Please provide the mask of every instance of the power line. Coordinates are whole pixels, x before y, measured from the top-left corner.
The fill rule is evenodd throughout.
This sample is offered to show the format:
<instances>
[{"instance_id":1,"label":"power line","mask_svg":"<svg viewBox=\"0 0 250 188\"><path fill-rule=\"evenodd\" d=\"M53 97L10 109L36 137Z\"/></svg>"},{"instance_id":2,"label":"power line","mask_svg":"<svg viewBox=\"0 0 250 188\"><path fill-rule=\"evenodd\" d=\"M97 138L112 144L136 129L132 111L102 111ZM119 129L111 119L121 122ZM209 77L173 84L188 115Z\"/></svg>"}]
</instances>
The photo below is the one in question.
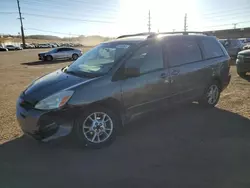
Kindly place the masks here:
<instances>
[{"instance_id":1,"label":"power line","mask_svg":"<svg viewBox=\"0 0 250 188\"><path fill-rule=\"evenodd\" d=\"M229 24L225 24L217 25L203 26L201 27L206 28L218 27L223 26L230 26L233 24L231 23ZM250 23L250 20L246 20L248 21L237 22L237 24L246 23ZM194 29L200 29L200 26L199 28L197 27L195 28L191 28Z\"/></svg>"},{"instance_id":2,"label":"power line","mask_svg":"<svg viewBox=\"0 0 250 188\"><path fill-rule=\"evenodd\" d=\"M201 16L203 15L199 16L204 19L212 19L220 17L227 17L233 15L243 15L249 12L245 12L249 10L250 10L250 8L249 8L245 10L242 9L240 12L233 13L229 12L225 14L226 13L219 15L213 15L213 14L206 16Z\"/></svg>"},{"instance_id":3,"label":"power line","mask_svg":"<svg viewBox=\"0 0 250 188\"><path fill-rule=\"evenodd\" d=\"M55 19L69 20L76 21L86 22L99 23L107 23L105 24L110 23L108 24L112 23L116 23L117 22L108 21L96 20L82 19L74 18L70 18L55 16L51 16L39 14L23 13L25 15L39 17L43 17Z\"/></svg>"},{"instance_id":4,"label":"power line","mask_svg":"<svg viewBox=\"0 0 250 188\"><path fill-rule=\"evenodd\" d=\"M70 3L75 2L75 3L86 4L91 5L89 4L92 3L94 3L89 1L90 0L86 1L74 0L70 0ZM54 0L48 0L46 1L52 2L61 3L61 0L58 1ZM39 2L43 2L47 0L35 0L36 3L36 1ZM91 4L92 5L99 7L97 6L101 7L100 6L99 4ZM110 5L118 5L116 4L110 3L112 4L108 3ZM107 3L106 4L107 0L106 0L105 3L106 5ZM103 0L102 2L104 2Z\"/></svg>"},{"instance_id":5,"label":"power line","mask_svg":"<svg viewBox=\"0 0 250 188\"><path fill-rule=\"evenodd\" d=\"M62 5L61 4L50 6L46 6L38 4L33 4L25 2L21 3L25 6L22 7L30 9L37 8L41 9L40 10L39 12L45 8L47 9L45 10L50 10L51 12L52 13L59 10L63 11L63 13L68 12L66 11L71 10L68 6ZM88 12L86 13L94 15L100 13L106 15L111 15L115 16L120 12L114 11L109 11L95 8L95 9L87 7L84 7L82 12L84 13ZM76 12L75 9L74 12Z\"/></svg>"},{"instance_id":6,"label":"power line","mask_svg":"<svg viewBox=\"0 0 250 188\"><path fill-rule=\"evenodd\" d=\"M72 16L80 17L84 17L86 18L88 16L92 16L90 15L86 15L84 12L82 15L78 13L78 14L73 13L75 14L73 14L69 12L66 12L62 10L61 10L56 9L52 11L58 15L58 13L60 14L64 14ZM51 13L51 11L47 9L45 10L38 8L27 8L23 7L21 8L25 11L23 12L26 12L26 10L30 12L27 12L32 14L33 13L29 11L36 11L34 12L40 11L40 13L46 13L46 15L48 15L47 13ZM104 14L106 15L102 16L102 18L112 19L113 18L114 20L115 16L111 17L113 16L107 16L109 17L105 16L108 14ZM89 13L93 15L91 12L87 12Z\"/></svg>"},{"instance_id":7,"label":"power line","mask_svg":"<svg viewBox=\"0 0 250 188\"><path fill-rule=\"evenodd\" d=\"M50 33L59 34L69 35L69 33L67 33L52 31L44 30L32 28L25 28L25 30L30 30L44 32ZM81 34L74 34L70 33L70 35L78 36Z\"/></svg>"},{"instance_id":8,"label":"power line","mask_svg":"<svg viewBox=\"0 0 250 188\"><path fill-rule=\"evenodd\" d=\"M69 6L69 5L63 4L52 4L53 1L52 0L49 2L45 1L41 1L40 3L40 1L26 0L22 0L22 3L25 3L29 5L41 5L39 6L46 5L54 7L52 8L58 7L63 8L67 8L68 10ZM87 9L86 8L85 6L83 9L85 8L86 11L87 10L94 10L96 9L104 11L118 12L116 8L112 9L109 8L107 9L104 8L103 10L103 7L101 7L102 9L96 7L95 9L95 7L91 8L87 8ZM71 5L73 8L73 3L72 5L71 1L67 1L70 2L70 7ZM58 3L60 2L55 2L54 0L54 3ZM75 5L78 6L79 6L79 4Z\"/></svg>"},{"instance_id":9,"label":"power line","mask_svg":"<svg viewBox=\"0 0 250 188\"><path fill-rule=\"evenodd\" d=\"M17 14L19 12L0 12L0 14Z\"/></svg>"},{"instance_id":10,"label":"power line","mask_svg":"<svg viewBox=\"0 0 250 188\"><path fill-rule=\"evenodd\" d=\"M231 12L244 9L249 8L250 8L250 6L248 3L247 5L236 8L235 6L233 9L222 9L206 13L207 12L200 14L203 15L209 15L220 14L224 12ZM213 8L212 10L214 10Z\"/></svg>"}]
</instances>

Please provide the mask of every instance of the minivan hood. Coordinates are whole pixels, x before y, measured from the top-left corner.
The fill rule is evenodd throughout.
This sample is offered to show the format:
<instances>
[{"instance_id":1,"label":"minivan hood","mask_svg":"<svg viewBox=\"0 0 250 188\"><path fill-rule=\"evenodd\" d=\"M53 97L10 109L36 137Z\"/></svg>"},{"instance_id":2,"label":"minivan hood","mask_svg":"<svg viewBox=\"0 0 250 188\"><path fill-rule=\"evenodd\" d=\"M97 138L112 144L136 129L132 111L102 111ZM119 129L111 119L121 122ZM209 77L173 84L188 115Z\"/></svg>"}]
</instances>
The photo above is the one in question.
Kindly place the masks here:
<instances>
[{"instance_id":1,"label":"minivan hood","mask_svg":"<svg viewBox=\"0 0 250 188\"><path fill-rule=\"evenodd\" d=\"M238 54L243 55L250 55L250 50L248 49L249 50L244 50L239 52Z\"/></svg>"},{"instance_id":2,"label":"minivan hood","mask_svg":"<svg viewBox=\"0 0 250 188\"><path fill-rule=\"evenodd\" d=\"M33 103L35 103L49 96L62 90L70 87L74 87L76 85L83 84L95 78L79 77L64 73L61 69L41 77L33 82L23 93L23 98Z\"/></svg>"}]
</instances>

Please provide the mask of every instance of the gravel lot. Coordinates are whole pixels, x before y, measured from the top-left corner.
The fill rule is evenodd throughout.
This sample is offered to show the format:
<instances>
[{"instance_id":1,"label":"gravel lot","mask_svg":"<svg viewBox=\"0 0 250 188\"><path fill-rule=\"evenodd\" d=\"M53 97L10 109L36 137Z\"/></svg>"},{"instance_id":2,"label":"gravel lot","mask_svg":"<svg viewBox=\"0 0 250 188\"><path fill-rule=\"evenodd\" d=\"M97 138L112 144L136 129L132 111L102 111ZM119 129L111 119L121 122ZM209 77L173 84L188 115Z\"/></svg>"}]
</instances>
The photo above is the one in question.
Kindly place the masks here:
<instances>
[{"instance_id":1,"label":"gravel lot","mask_svg":"<svg viewBox=\"0 0 250 188\"><path fill-rule=\"evenodd\" d=\"M59 187L81 187L85 186L92 187L201 187L235 188L250 187L250 120L250 79L242 79L236 73L235 66L231 67L232 79L227 89L223 92L217 108L207 110L201 109L198 105L192 104L174 109L150 114L150 115L127 126L123 134L117 138L116 142L109 147L99 150L90 150L78 148L72 137L66 137L46 144L42 144L23 136L15 119L15 104L18 96L33 79L69 64L69 61L61 61L44 64L37 60L37 53L44 50L34 50L0 52L0 84L1 88L0 97L0 150L0 188Z\"/></svg>"}]
</instances>

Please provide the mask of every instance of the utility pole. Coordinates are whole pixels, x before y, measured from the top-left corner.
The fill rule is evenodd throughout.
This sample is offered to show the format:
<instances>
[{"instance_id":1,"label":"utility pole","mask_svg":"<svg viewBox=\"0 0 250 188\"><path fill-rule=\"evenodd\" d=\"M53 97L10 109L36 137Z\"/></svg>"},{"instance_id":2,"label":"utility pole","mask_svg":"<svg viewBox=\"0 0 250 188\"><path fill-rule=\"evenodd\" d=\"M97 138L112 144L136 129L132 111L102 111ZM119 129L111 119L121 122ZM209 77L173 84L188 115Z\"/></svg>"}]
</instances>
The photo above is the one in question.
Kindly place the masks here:
<instances>
[{"instance_id":1,"label":"utility pole","mask_svg":"<svg viewBox=\"0 0 250 188\"><path fill-rule=\"evenodd\" d=\"M20 22L21 26L21 30L22 40L23 48L25 48L25 40L24 31L22 19L24 19L21 14L20 6L19 1L20 0L17 0L18 9Z\"/></svg>"},{"instance_id":2,"label":"utility pole","mask_svg":"<svg viewBox=\"0 0 250 188\"><path fill-rule=\"evenodd\" d=\"M151 18L150 11L149 9L148 16L148 31L150 34L151 30Z\"/></svg>"},{"instance_id":3,"label":"utility pole","mask_svg":"<svg viewBox=\"0 0 250 188\"><path fill-rule=\"evenodd\" d=\"M234 27L233 27L235 30L238 23L233 23L233 24Z\"/></svg>"},{"instance_id":4,"label":"utility pole","mask_svg":"<svg viewBox=\"0 0 250 188\"><path fill-rule=\"evenodd\" d=\"M187 30L187 13L185 13L184 20L184 32L188 31Z\"/></svg>"}]
</instances>

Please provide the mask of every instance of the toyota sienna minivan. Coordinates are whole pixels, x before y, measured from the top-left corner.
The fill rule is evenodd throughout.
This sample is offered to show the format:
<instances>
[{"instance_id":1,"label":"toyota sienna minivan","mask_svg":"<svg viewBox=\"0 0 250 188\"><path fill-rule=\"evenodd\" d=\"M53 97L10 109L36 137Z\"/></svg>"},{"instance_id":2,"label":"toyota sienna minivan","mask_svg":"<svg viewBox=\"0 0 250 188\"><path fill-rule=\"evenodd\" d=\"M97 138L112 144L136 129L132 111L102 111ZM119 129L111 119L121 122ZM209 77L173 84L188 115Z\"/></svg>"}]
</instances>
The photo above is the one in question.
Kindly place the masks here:
<instances>
[{"instance_id":1,"label":"toyota sienna minivan","mask_svg":"<svg viewBox=\"0 0 250 188\"><path fill-rule=\"evenodd\" d=\"M217 104L221 93L229 83L231 77L229 73L229 62L230 58L227 52L215 37L196 32L180 32L178 33L155 33L128 35L121 36L114 40L100 44L81 56L74 62L68 66L41 77L30 84L21 94L17 101L16 110L17 119L23 132L38 140L47 141L61 136L65 136L73 130L77 139L85 146L93 148L100 148L112 142L116 136L118 130L132 120L150 111L160 109L182 103L196 101L204 107L212 107Z\"/></svg>"}]
</instances>

